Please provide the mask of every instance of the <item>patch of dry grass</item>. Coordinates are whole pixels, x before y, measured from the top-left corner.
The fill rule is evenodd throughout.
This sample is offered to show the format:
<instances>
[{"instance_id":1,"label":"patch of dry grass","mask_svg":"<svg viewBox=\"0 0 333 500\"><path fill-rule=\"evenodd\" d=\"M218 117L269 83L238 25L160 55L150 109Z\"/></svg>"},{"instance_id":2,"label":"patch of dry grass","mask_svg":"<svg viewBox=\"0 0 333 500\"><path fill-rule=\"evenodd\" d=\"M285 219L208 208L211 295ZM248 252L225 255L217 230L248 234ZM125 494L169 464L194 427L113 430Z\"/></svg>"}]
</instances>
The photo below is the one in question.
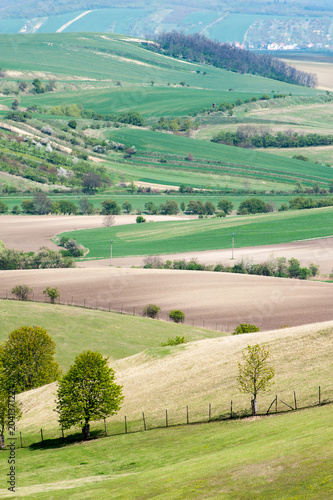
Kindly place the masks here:
<instances>
[{"instance_id":1,"label":"patch of dry grass","mask_svg":"<svg viewBox=\"0 0 333 500\"><path fill-rule=\"evenodd\" d=\"M234 412L250 408L250 395L239 393L236 379L238 373L237 362L241 360L242 351L247 345L257 343L268 345L271 352L271 361L275 369L275 384L269 392L259 396L259 411L265 411L276 395L291 406L293 405L293 391L296 391L298 407L318 403L318 386L321 385L322 399L333 399L332 361L333 357L333 322L262 332L197 341L183 346L151 349L137 355L111 362L116 372L117 382L123 385L124 398L123 409L109 421L122 421L126 414L128 421L140 421L144 410L148 427L165 423L165 409L168 409L169 424L184 423L186 419L186 406L189 406L190 421L208 418L208 404L212 403L212 417L228 412L232 399ZM20 423L20 429L37 429L56 425L56 414L52 410L52 395L56 391L55 383L23 394L19 398L23 404L24 417ZM279 409L288 409L279 402Z\"/></svg>"}]
</instances>

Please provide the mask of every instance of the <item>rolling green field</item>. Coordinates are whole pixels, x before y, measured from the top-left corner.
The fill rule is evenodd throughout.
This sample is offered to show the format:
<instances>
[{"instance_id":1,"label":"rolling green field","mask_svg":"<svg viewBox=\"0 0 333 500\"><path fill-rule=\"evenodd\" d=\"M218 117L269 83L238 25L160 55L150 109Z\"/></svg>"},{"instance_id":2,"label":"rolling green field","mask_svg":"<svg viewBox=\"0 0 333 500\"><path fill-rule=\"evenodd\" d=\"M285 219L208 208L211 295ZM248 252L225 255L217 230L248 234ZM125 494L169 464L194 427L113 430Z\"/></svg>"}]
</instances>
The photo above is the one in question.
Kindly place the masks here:
<instances>
[{"instance_id":1,"label":"rolling green field","mask_svg":"<svg viewBox=\"0 0 333 500\"><path fill-rule=\"evenodd\" d=\"M69 119L48 114L50 108L57 105L76 104L105 115L132 110L140 112L149 126L161 116L169 117L194 115L205 108L210 110L213 102L234 102L238 99L258 98L265 93L272 95L277 92L293 96L286 99L271 99L270 103L260 102L234 108L236 123L246 123L254 120L264 124L274 120L286 127L292 124L294 109L296 123L301 124L304 115L318 127L325 94L321 91L287 84L251 75L239 74L205 65L194 64L164 56L147 50L140 44L122 35L89 33L60 33L13 36L0 35L0 66L5 70L19 71L0 82L0 89L6 90L6 85L14 89L19 79L25 79L30 84L37 71L41 71L43 83L54 76L57 86L55 91L38 94L20 92L21 106L38 106L43 112L35 113L30 123L38 130L46 123L50 123L61 137ZM138 153L128 162L112 154L107 156L106 168L126 176L126 180L136 180L175 185L185 184L201 188L220 186L243 190L245 184L260 191L291 190L300 178L306 187L317 181L326 189L333 176L333 171L324 165L297 161L272 152L268 153L215 144L197 139L208 139L210 135L199 130L196 139L129 127L107 128L105 123L98 124L100 130L93 130L94 121L78 120L77 137L82 148L85 135L136 146ZM222 124L228 127L228 116L207 113L198 117L201 127ZM0 95L0 103L10 107L13 98L6 95ZM185 162L185 155L194 154L195 162ZM75 140L67 130L65 141ZM330 117L327 110L324 121L329 126ZM86 23L93 12L79 21ZM302 104L302 110L297 110L298 98ZM4 109L0 111L2 118L8 112ZM234 127L233 117L229 117L231 126ZM160 164L161 159L166 160L166 164Z\"/></svg>"},{"instance_id":2,"label":"rolling green field","mask_svg":"<svg viewBox=\"0 0 333 500\"><path fill-rule=\"evenodd\" d=\"M73 104L73 102L97 113L108 114L125 112L129 110L139 112L144 118L161 117L186 116L193 113L198 113L204 108L210 109L213 102L234 102L239 98L244 99L253 97L254 93L245 91L234 92L211 90L197 88L179 87L179 81L175 82L176 86L154 86L148 81L145 85L138 88L128 87L113 87L105 89L79 89L76 95L71 91L57 92L50 95L36 96L23 96L21 102L26 107L36 105L44 107ZM127 64L120 62L119 66Z\"/></svg>"},{"instance_id":3,"label":"rolling green field","mask_svg":"<svg viewBox=\"0 0 333 500\"><path fill-rule=\"evenodd\" d=\"M20 496L41 499L52 498L97 499L148 499L152 498L167 499L209 498L231 500L247 500L252 497L264 500L284 500L293 498L301 500L326 500L332 496L332 425L333 407L329 405L292 414L280 415L253 421L248 420L161 429L94 440L85 443L63 446L59 440L45 442L45 447L33 446L17 450L17 476L20 488ZM8 464L4 461L0 469L3 476L7 473ZM3 499L9 497L11 493L2 489L0 493Z\"/></svg>"},{"instance_id":4,"label":"rolling green field","mask_svg":"<svg viewBox=\"0 0 333 500\"><path fill-rule=\"evenodd\" d=\"M153 321L146 318L86 309L75 307L44 304L28 302L21 302L0 300L0 341L4 342L8 338L8 334L15 329L27 325L38 325L47 330L57 345L56 358L62 369L66 371L73 362L77 354L87 349L96 350L113 360L127 357L138 353L146 349L160 347L162 342L166 342L169 337L184 336L190 341L212 338L218 336L217 332L164 321ZM20 315L17 314L19 306Z\"/></svg>"},{"instance_id":5,"label":"rolling green field","mask_svg":"<svg viewBox=\"0 0 333 500\"><path fill-rule=\"evenodd\" d=\"M9 35L0 35L0 44L1 48L0 63L2 68L8 70L41 71L48 72L58 78L68 76L103 79L111 79L115 84L117 80L122 80L128 84L134 84L137 92L139 85L150 84L152 79L158 84L177 83L184 81L192 87L218 91L228 91L231 87L234 92L258 93L275 92L287 93L291 92L295 95L309 95L322 94L322 91L306 88L251 75L234 73L221 69L199 64L194 64L164 56L144 49L141 44L132 42L122 35L87 33L82 34L70 33L61 34Z\"/></svg>"},{"instance_id":6,"label":"rolling green field","mask_svg":"<svg viewBox=\"0 0 333 500\"><path fill-rule=\"evenodd\" d=\"M76 239L78 243L89 249L88 259L108 258L110 253L110 238L113 238L113 253L114 257L137 255L163 254L231 248L231 234L235 233L235 248L283 243L307 239L333 236L333 208L317 209L233 217L222 219L215 218L180 222L153 222L142 224L85 230L63 233L63 235Z\"/></svg>"},{"instance_id":7,"label":"rolling green field","mask_svg":"<svg viewBox=\"0 0 333 500\"><path fill-rule=\"evenodd\" d=\"M202 173L221 174L227 174L235 176L245 176L249 178L259 178L263 181L270 181L290 183L295 183L299 177L309 183L316 181L327 183L333 178L333 169L326 166L273 155L257 150L250 150L219 144L199 141L186 137L182 137L164 133L130 128L122 128L106 133L109 139L127 144L134 145L138 150L138 154L133 157L133 162L138 163L138 156L151 165L152 160L156 162L153 167L167 168L164 164L160 165L155 161L162 158L173 160L183 160L181 166L177 166L176 170L190 171ZM185 156L191 152L194 156L194 162L185 161ZM155 155L148 155L152 150ZM202 164L196 164L200 159Z\"/></svg>"}]
</instances>

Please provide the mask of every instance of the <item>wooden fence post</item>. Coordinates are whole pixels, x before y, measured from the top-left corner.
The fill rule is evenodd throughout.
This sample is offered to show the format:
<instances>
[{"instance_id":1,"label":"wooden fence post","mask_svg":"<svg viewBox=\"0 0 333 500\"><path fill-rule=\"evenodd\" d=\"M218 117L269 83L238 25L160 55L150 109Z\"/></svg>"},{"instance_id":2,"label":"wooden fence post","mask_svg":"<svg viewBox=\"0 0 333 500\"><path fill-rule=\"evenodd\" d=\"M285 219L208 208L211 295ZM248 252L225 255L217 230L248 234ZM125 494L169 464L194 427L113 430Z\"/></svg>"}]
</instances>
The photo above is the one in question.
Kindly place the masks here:
<instances>
[{"instance_id":1,"label":"wooden fence post","mask_svg":"<svg viewBox=\"0 0 333 500\"><path fill-rule=\"evenodd\" d=\"M127 434L127 418L125 415L125 434Z\"/></svg>"},{"instance_id":2,"label":"wooden fence post","mask_svg":"<svg viewBox=\"0 0 333 500\"><path fill-rule=\"evenodd\" d=\"M188 404L186 407L187 420L187 424L189 424L189 415Z\"/></svg>"},{"instance_id":3,"label":"wooden fence post","mask_svg":"<svg viewBox=\"0 0 333 500\"><path fill-rule=\"evenodd\" d=\"M211 403L209 403L209 413L208 422L212 421L211 420Z\"/></svg>"},{"instance_id":4,"label":"wooden fence post","mask_svg":"<svg viewBox=\"0 0 333 500\"><path fill-rule=\"evenodd\" d=\"M168 427L168 413L166 408L166 427Z\"/></svg>"},{"instance_id":5,"label":"wooden fence post","mask_svg":"<svg viewBox=\"0 0 333 500\"><path fill-rule=\"evenodd\" d=\"M295 410L297 410L297 404L296 393L294 390L294 396Z\"/></svg>"},{"instance_id":6,"label":"wooden fence post","mask_svg":"<svg viewBox=\"0 0 333 500\"><path fill-rule=\"evenodd\" d=\"M146 430L146 423L145 419L144 412L142 412L143 422L145 432Z\"/></svg>"},{"instance_id":7,"label":"wooden fence post","mask_svg":"<svg viewBox=\"0 0 333 500\"><path fill-rule=\"evenodd\" d=\"M233 403L231 399L230 412L230 418L233 418Z\"/></svg>"},{"instance_id":8,"label":"wooden fence post","mask_svg":"<svg viewBox=\"0 0 333 500\"><path fill-rule=\"evenodd\" d=\"M108 435L107 432L106 420L104 416L104 421L105 435L107 436Z\"/></svg>"},{"instance_id":9,"label":"wooden fence post","mask_svg":"<svg viewBox=\"0 0 333 500\"><path fill-rule=\"evenodd\" d=\"M20 436L21 448L23 448L23 445L22 434L20 430Z\"/></svg>"},{"instance_id":10,"label":"wooden fence post","mask_svg":"<svg viewBox=\"0 0 333 500\"><path fill-rule=\"evenodd\" d=\"M278 408L278 398L276 394L275 405L275 410L277 414Z\"/></svg>"},{"instance_id":11,"label":"wooden fence post","mask_svg":"<svg viewBox=\"0 0 333 500\"><path fill-rule=\"evenodd\" d=\"M319 385L319 405L321 405L321 388Z\"/></svg>"},{"instance_id":12,"label":"wooden fence post","mask_svg":"<svg viewBox=\"0 0 333 500\"><path fill-rule=\"evenodd\" d=\"M40 430L42 443L43 443L43 430L42 429Z\"/></svg>"}]
</instances>

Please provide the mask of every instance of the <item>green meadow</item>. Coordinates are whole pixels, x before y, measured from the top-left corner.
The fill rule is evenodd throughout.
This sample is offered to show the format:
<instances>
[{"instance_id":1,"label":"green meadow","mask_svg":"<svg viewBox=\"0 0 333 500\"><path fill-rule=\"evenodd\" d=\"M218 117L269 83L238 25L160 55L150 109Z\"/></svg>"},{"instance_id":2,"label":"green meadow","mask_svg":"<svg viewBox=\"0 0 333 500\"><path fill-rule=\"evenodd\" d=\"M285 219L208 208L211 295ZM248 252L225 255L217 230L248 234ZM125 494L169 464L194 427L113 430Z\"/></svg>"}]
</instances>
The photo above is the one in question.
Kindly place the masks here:
<instances>
[{"instance_id":1,"label":"green meadow","mask_svg":"<svg viewBox=\"0 0 333 500\"><path fill-rule=\"evenodd\" d=\"M231 89L235 92L255 93L278 92L297 95L308 95L321 94L323 92L251 75L234 73L229 71L200 64L194 64L164 56L147 50L139 43L134 43L127 37L123 35L90 33L63 33L57 34L9 35L0 35L1 54L0 58L1 66L7 70L40 71L48 72L60 79L66 76L83 77L87 80L96 78L100 80L109 79L114 82L122 79L127 85L134 84L138 91L138 85L150 84L152 79L157 84L179 84L182 80L191 87L219 91L227 91Z\"/></svg>"},{"instance_id":2,"label":"green meadow","mask_svg":"<svg viewBox=\"0 0 333 500\"><path fill-rule=\"evenodd\" d=\"M29 448L17 449L17 482L20 488L19 496L40 499L52 498L91 499L148 499L152 498L165 499L200 499L247 500L252 497L264 500L284 500L288 499L311 500L326 500L333 495L332 480L332 429L333 406L327 406L262 419L222 422L212 422L207 424L169 428L116 436L65 446L60 440L46 440L44 446L32 444ZM1 472L4 477L8 469L7 461L2 461ZM13 494L3 488L0 493L3 499Z\"/></svg>"},{"instance_id":3,"label":"green meadow","mask_svg":"<svg viewBox=\"0 0 333 500\"><path fill-rule=\"evenodd\" d=\"M152 222L132 225L67 232L62 234L75 239L79 243L90 250L86 258L93 259L108 258L110 253L110 238L113 238L113 256L118 257L138 255L165 254L230 248L232 232L235 236L235 248L284 243L308 239L333 236L333 208L323 208L321 209L305 210L222 218L199 219L190 221L164 222Z\"/></svg>"},{"instance_id":4,"label":"green meadow","mask_svg":"<svg viewBox=\"0 0 333 500\"><path fill-rule=\"evenodd\" d=\"M9 333L19 327L30 325L37 325L47 330L55 342L57 347L56 358L62 369L66 371L80 352L88 349L101 352L112 360L123 358L139 353L146 349L159 347L171 337L184 336L190 341L217 337L217 332L180 324L156 321L142 317L119 314L68 306L43 304L39 303L0 300L0 342L7 340ZM18 316L18 307L20 312Z\"/></svg>"}]
</instances>

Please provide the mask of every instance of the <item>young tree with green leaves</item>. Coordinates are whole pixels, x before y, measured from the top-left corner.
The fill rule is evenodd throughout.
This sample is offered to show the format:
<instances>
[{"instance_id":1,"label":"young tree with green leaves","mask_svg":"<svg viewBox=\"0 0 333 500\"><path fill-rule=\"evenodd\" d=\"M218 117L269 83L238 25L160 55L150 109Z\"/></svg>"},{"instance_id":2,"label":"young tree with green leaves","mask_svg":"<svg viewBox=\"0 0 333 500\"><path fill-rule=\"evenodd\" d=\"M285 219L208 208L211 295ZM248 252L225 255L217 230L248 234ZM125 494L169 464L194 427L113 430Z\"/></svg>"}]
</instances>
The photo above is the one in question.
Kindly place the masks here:
<instances>
[{"instance_id":1,"label":"young tree with green leaves","mask_svg":"<svg viewBox=\"0 0 333 500\"><path fill-rule=\"evenodd\" d=\"M248 345L246 349L243 352L243 363L238 362L239 374L237 378L240 387L239 388L241 392L253 394L252 405L252 414L255 415L257 411L257 394L261 391L265 391L271 386L274 375L274 368L269 364L268 359L270 355L268 348L257 344L253 345Z\"/></svg>"},{"instance_id":2,"label":"young tree with green leaves","mask_svg":"<svg viewBox=\"0 0 333 500\"><path fill-rule=\"evenodd\" d=\"M12 294L16 296L17 299L24 301L28 300L29 294L30 294L34 291L31 288L26 285L22 284L23 285L16 285L11 291Z\"/></svg>"},{"instance_id":3,"label":"young tree with green leaves","mask_svg":"<svg viewBox=\"0 0 333 500\"><path fill-rule=\"evenodd\" d=\"M57 380L60 376L61 372L58 363L54 360L54 356L56 348L55 343L45 330L38 326L34 327L23 326L11 332L7 341L2 344L0 352L0 362L3 367L2 372L4 389L18 393L42 386Z\"/></svg>"},{"instance_id":4,"label":"young tree with green leaves","mask_svg":"<svg viewBox=\"0 0 333 500\"><path fill-rule=\"evenodd\" d=\"M74 363L60 381L57 393L57 411L59 414L59 422L63 429L67 429L79 425L82 427L83 439L88 439L90 435L90 422L104 418L116 413L120 408L123 398L121 386L116 384L114 380L115 376L114 370L108 366L108 358L103 358L102 354L88 350L77 356Z\"/></svg>"},{"instance_id":5,"label":"young tree with green leaves","mask_svg":"<svg viewBox=\"0 0 333 500\"><path fill-rule=\"evenodd\" d=\"M51 303L55 303L55 301L60 295L60 291L56 288L47 287L43 292L43 294L47 295L49 298Z\"/></svg>"}]
</instances>

